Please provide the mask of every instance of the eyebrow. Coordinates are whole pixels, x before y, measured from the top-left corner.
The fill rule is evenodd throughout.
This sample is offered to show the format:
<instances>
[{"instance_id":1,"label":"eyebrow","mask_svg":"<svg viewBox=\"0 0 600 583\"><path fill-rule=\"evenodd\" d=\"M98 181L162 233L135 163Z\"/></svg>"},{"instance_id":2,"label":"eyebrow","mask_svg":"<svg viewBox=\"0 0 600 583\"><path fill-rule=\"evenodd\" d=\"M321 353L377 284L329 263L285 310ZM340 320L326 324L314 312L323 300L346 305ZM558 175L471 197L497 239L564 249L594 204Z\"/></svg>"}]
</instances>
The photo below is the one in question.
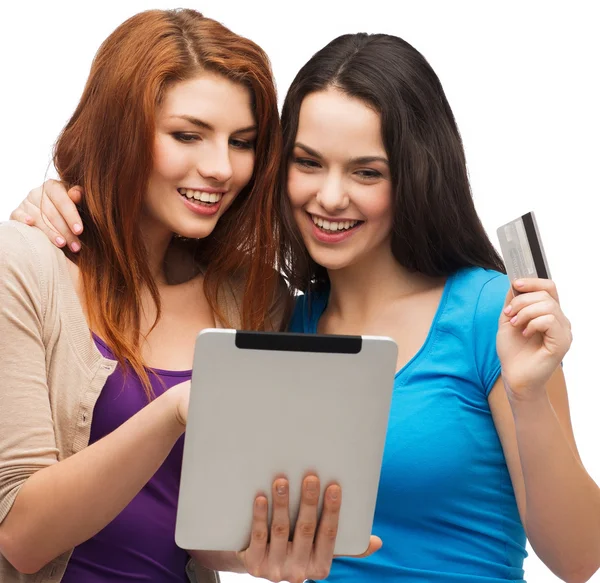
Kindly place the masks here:
<instances>
[{"instance_id":1,"label":"eyebrow","mask_svg":"<svg viewBox=\"0 0 600 583\"><path fill-rule=\"evenodd\" d=\"M185 115L173 115L169 117L171 118L181 119L190 123L196 126L210 131L214 131L214 127L208 123L201 120L193 116ZM248 127L241 128L234 131L232 134L247 133L259 130L256 124Z\"/></svg>"},{"instance_id":2,"label":"eyebrow","mask_svg":"<svg viewBox=\"0 0 600 583\"><path fill-rule=\"evenodd\" d=\"M350 161L351 164L367 164L375 162L380 162L384 163L389 166L387 158L379 156L362 156L360 157L352 158ZM321 154L315 150L301 143L297 142L294 146L303 150L310 155L317 158L324 158Z\"/></svg>"}]
</instances>

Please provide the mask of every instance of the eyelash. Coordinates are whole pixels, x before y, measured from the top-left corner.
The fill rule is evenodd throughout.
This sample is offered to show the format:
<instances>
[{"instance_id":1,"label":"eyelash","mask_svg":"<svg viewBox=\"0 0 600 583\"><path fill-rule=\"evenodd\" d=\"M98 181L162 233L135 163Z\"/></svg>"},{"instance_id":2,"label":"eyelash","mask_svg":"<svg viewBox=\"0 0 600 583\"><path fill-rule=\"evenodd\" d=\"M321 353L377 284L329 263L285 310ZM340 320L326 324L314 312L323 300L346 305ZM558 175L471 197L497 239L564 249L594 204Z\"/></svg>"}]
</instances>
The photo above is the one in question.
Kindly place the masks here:
<instances>
[{"instance_id":1,"label":"eyelash","mask_svg":"<svg viewBox=\"0 0 600 583\"><path fill-rule=\"evenodd\" d=\"M361 170L357 171L357 175L358 174L363 178L368 180L371 179L377 179L382 178L383 175L379 172L375 170L371 169L367 169L369 170Z\"/></svg>"},{"instance_id":2,"label":"eyelash","mask_svg":"<svg viewBox=\"0 0 600 583\"><path fill-rule=\"evenodd\" d=\"M294 158L294 163L305 168L314 169L315 169L320 167L319 163L311 159L303 158Z\"/></svg>"},{"instance_id":3,"label":"eyelash","mask_svg":"<svg viewBox=\"0 0 600 583\"><path fill-rule=\"evenodd\" d=\"M172 134L175 140L185 144L191 144L202 140L201 136L195 134L191 134L179 132L176 132ZM252 141L237 139L231 139L230 144L234 149L243 150L252 150L255 144L253 140Z\"/></svg>"},{"instance_id":4,"label":"eyelash","mask_svg":"<svg viewBox=\"0 0 600 583\"><path fill-rule=\"evenodd\" d=\"M188 143L192 143L201 139L198 135L176 132L172 134L175 139L180 142L190 144Z\"/></svg>"},{"instance_id":5,"label":"eyelash","mask_svg":"<svg viewBox=\"0 0 600 583\"><path fill-rule=\"evenodd\" d=\"M294 163L303 168L310 170L316 170L322 166L316 161L311 159L305 158L300 158L298 157L293 159ZM355 172L359 177L365 180L372 180L381 178L384 176L376 170L372 169L366 169L364 170L359 170Z\"/></svg>"},{"instance_id":6,"label":"eyelash","mask_svg":"<svg viewBox=\"0 0 600 583\"><path fill-rule=\"evenodd\" d=\"M253 140L251 141L237 139L233 139L231 140L230 141L230 145L237 149L244 150L250 150L254 149L255 143ZM237 142L237 145L233 145L235 144L232 142Z\"/></svg>"}]
</instances>

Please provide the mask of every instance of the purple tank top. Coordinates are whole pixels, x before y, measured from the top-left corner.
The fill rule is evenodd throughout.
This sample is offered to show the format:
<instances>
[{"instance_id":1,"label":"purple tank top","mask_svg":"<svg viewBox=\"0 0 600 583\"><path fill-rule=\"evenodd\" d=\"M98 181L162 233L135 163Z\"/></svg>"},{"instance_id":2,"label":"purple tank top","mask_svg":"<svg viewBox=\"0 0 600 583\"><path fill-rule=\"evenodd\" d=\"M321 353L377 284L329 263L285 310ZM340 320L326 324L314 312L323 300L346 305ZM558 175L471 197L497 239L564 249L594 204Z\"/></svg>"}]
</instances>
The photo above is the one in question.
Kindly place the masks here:
<instances>
[{"instance_id":1,"label":"purple tank top","mask_svg":"<svg viewBox=\"0 0 600 583\"><path fill-rule=\"evenodd\" d=\"M183 451L183 436L176 443L164 462L151 479L118 516L95 536L75 548L61 583L96 583L137 581L168 582L182 583L188 580L185 571L186 564L189 558L187 552L176 546L174 538L177 503ZM148 401L139 379L131 368L126 378L121 367L117 367L104 386L95 406L91 427L90 444L110 433L144 407ZM153 369L164 385L151 373L150 380L156 397L167 389L191 378L191 371L169 371ZM93 336L97 346L104 357L114 359L114 355L100 338Z\"/></svg>"}]
</instances>

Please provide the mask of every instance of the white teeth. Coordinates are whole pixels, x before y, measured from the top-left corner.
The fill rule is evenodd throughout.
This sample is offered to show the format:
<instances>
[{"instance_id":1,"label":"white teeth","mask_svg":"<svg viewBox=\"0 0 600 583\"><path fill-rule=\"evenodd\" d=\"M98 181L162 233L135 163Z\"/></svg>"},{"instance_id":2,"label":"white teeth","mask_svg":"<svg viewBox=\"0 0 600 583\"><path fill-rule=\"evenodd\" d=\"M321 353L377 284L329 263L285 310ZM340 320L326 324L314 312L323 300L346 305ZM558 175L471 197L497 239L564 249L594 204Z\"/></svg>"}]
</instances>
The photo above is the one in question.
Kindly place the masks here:
<instances>
[{"instance_id":1,"label":"white teeth","mask_svg":"<svg viewBox=\"0 0 600 583\"><path fill-rule=\"evenodd\" d=\"M197 190L181 188L177 190L181 193L180 194L189 199L192 199L200 202L211 203L215 203L220 201L224 193L209 193Z\"/></svg>"},{"instance_id":2,"label":"white teeth","mask_svg":"<svg viewBox=\"0 0 600 583\"><path fill-rule=\"evenodd\" d=\"M320 217L314 215L310 215L315 225L322 229L332 231L334 232L337 231L347 230L355 226L359 221L342 221L336 222L325 220Z\"/></svg>"}]
</instances>

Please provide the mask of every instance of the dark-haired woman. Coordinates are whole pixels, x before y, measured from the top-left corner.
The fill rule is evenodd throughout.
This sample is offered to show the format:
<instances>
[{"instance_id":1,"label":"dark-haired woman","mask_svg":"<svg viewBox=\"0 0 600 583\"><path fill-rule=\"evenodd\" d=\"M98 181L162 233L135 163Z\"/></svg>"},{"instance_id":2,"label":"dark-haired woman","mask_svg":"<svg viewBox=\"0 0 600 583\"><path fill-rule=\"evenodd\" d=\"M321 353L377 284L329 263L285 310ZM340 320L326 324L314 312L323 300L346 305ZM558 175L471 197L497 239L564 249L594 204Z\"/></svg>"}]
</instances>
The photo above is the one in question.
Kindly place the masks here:
<instances>
[{"instance_id":1,"label":"dark-haired woman","mask_svg":"<svg viewBox=\"0 0 600 583\"><path fill-rule=\"evenodd\" d=\"M570 324L562 312L553 281L537 279L509 282L502 262L482 228L471 197L463 149L456 123L438 78L422 55L399 37L357 34L338 37L314 56L299 72L288 92L282 112L287 197L281 197L280 213L286 222L284 237L285 269L291 285L306 292L298 302L290 329L307 333L388 335L399 345L397 371L373 531L385 541L381 551L362 561L335 558L328 582L473 583L523 582L526 536L544 563L566 582L587 581L600 564L600 491L581 463L572 431L564 376L560 364L571 343Z\"/></svg>"}]
</instances>

